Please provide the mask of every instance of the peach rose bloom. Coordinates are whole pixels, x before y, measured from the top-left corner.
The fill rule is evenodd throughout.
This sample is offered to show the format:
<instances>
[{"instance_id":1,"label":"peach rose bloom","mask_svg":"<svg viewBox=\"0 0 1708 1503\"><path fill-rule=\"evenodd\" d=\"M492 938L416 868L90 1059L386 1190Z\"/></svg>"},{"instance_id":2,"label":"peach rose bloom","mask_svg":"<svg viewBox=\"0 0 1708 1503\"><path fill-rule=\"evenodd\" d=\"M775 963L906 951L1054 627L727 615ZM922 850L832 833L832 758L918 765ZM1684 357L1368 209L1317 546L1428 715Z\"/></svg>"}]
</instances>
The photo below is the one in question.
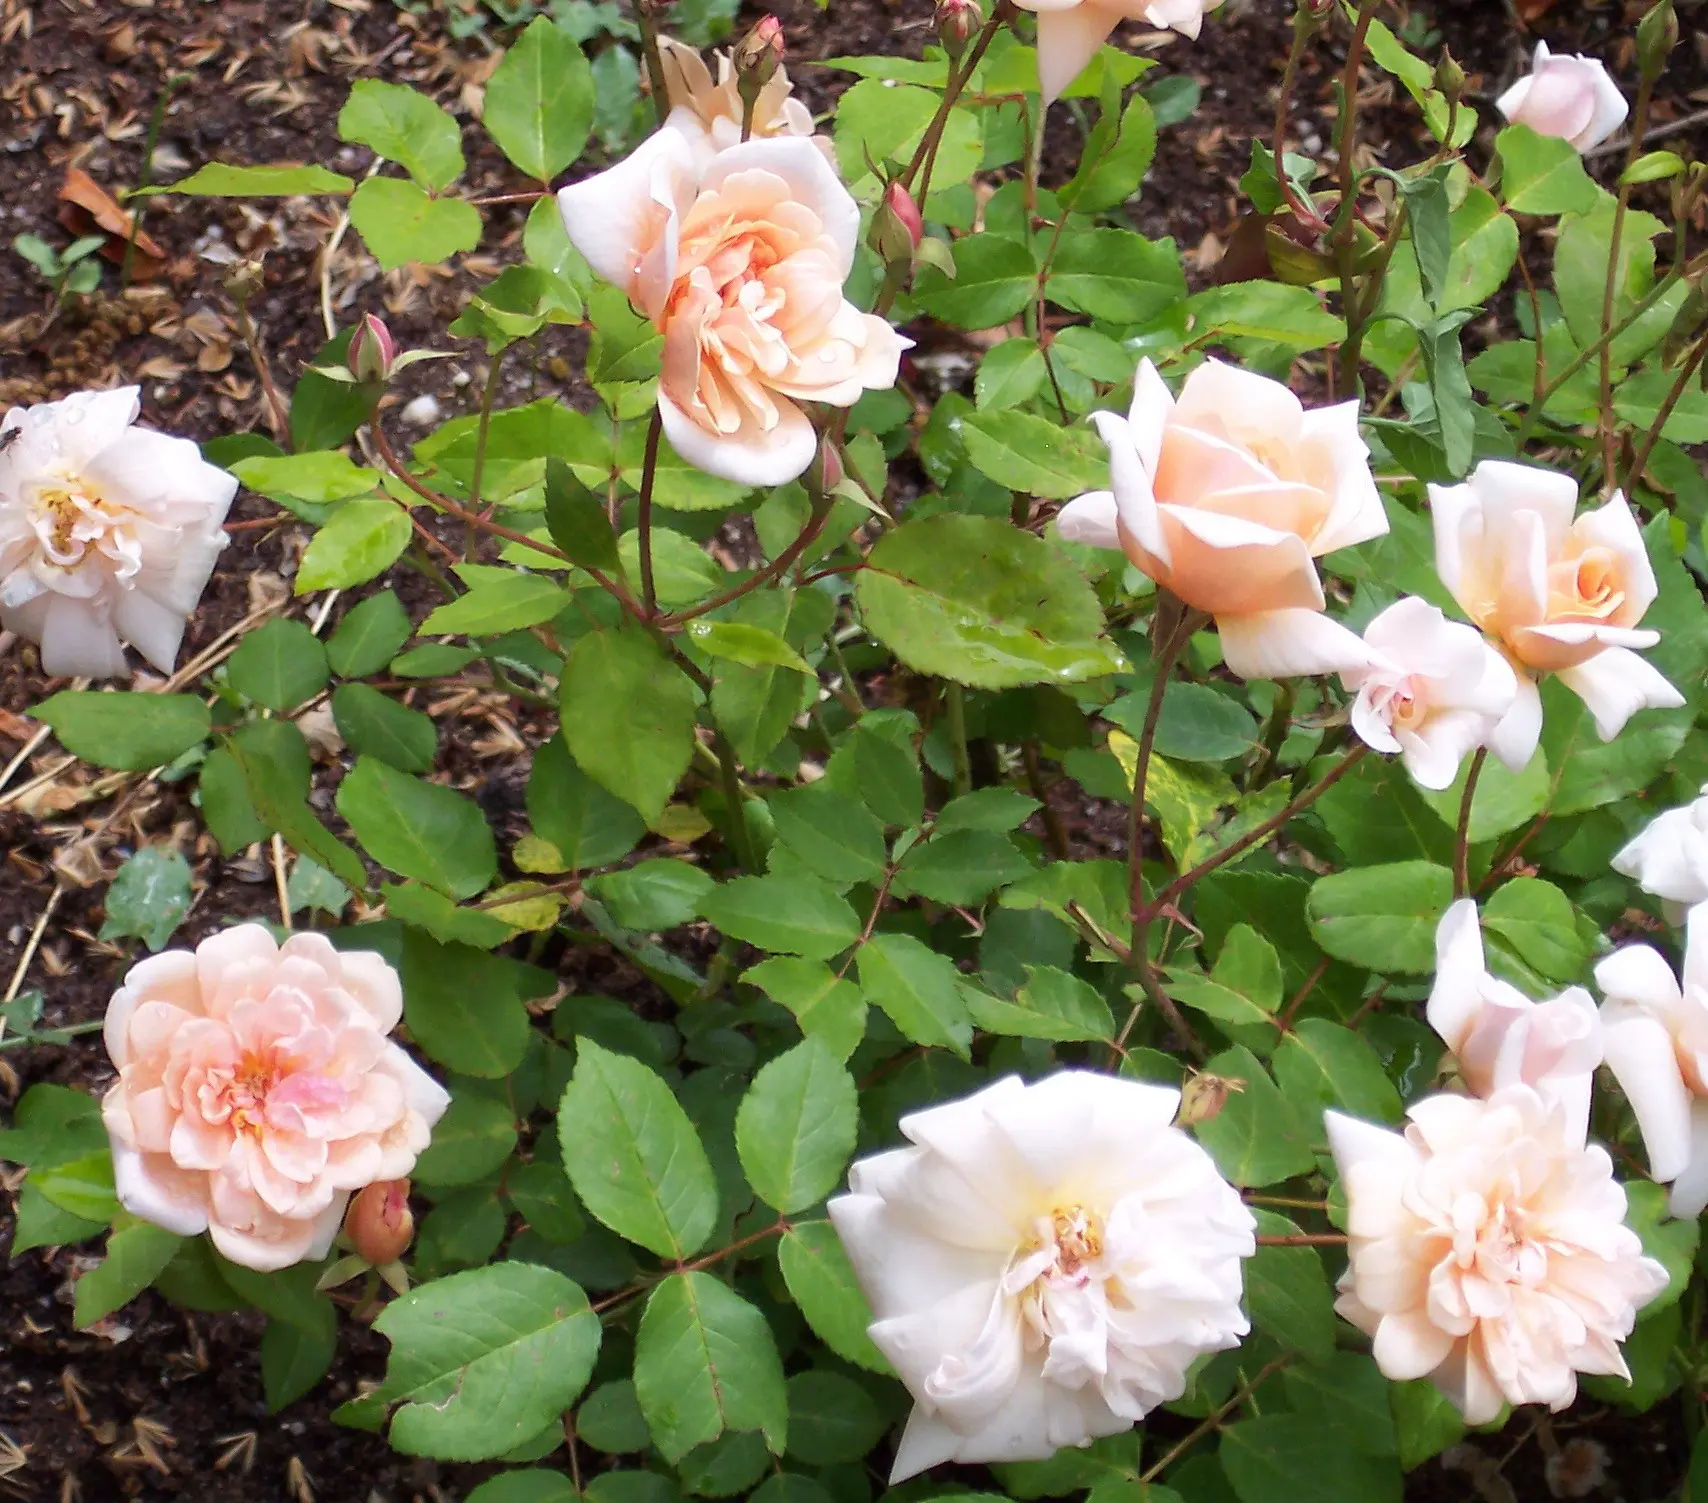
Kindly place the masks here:
<instances>
[{"instance_id":1,"label":"peach rose bloom","mask_svg":"<svg viewBox=\"0 0 1708 1503\"><path fill-rule=\"evenodd\" d=\"M1282 383L1211 360L1192 371L1176 401L1149 360L1139 365L1129 415L1098 412L1092 415L1109 450L1113 490L1080 497L1062 510L1058 527L1068 539L1122 548L1132 563L1187 604L1214 616L1229 670L1246 679L1332 672L1367 667L1374 656L1358 635L1328 618L1314 557L1386 534L1388 524L1359 431L1357 402L1308 411Z\"/></svg>"},{"instance_id":2,"label":"peach rose bloom","mask_svg":"<svg viewBox=\"0 0 1708 1503\"><path fill-rule=\"evenodd\" d=\"M1636 627L1659 591L1641 534L1623 494L1573 520L1579 489L1570 475L1504 461L1483 461L1463 485L1429 487L1439 576L1469 617L1500 646L1519 671L1518 698L1489 741L1490 749L1515 771L1523 768L1535 752L1541 732L1540 674L1552 672L1591 709L1601 740L1610 741L1640 708L1677 708L1686 702L1676 688L1631 649L1653 647L1661 634Z\"/></svg>"},{"instance_id":3,"label":"peach rose bloom","mask_svg":"<svg viewBox=\"0 0 1708 1503\"><path fill-rule=\"evenodd\" d=\"M1690 906L1708 901L1708 786L1703 786L1702 795L1688 805L1662 812L1612 857L1612 869L1635 880L1642 890L1662 899L1664 912L1671 923L1680 924Z\"/></svg>"},{"instance_id":4,"label":"peach rose bloom","mask_svg":"<svg viewBox=\"0 0 1708 1503\"><path fill-rule=\"evenodd\" d=\"M1630 1378L1619 1344L1634 1328L1637 1312L1667 1286L1667 1274L1624 1221L1628 1200L1604 1148L1584 1144L1583 1124L1524 1085L1512 1085L1485 1099L1441 1094L1413 1105L1403 1134L1330 1111L1325 1124L1348 1204L1349 1266L1340 1283L1336 1310L1373 1339L1373 1355L1382 1373L1396 1382L1428 1377L1474 1426L1494 1421L1505 1404L1543 1403L1560 1411L1576 1398L1578 1372Z\"/></svg>"},{"instance_id":5,"label":"peach rose bloom","mask_svg":"<svg viewBox=\"0 0 1708 1503\"><path fill-rule=\"evenodd\" d=\"M1122 21L1141 21L1155 27L1175 30L1193 39L1200 35L1204 14L1219 7L1223 0L1016 0L1022 8L1037 13L1037 49L1040 84L1045 106L1057 99L1092 60L1098 50Z\"/></svg>"},{"instance_id":6,"label":"peach rose bloom","mask_svg":"<svg viewBox=\"0 0 1708 1503\"><path fill-rule=\"evenodd\" d=\"M621 288L665 336L658 402L665 434L680 456L699 469L755 488L784 484L805 472L816 454L819 439L800 402L848 407L866 391L894 386L901 352L909 345L883 319L861 312L841 294L859 236L859 209L819 150L808 139L777 137L739 144L703 160L680 130L665 126L609 171L562 189L557 197L569 237L599 275Z\"/></svg>"},{"instance_id":7,"label":"peach rose bloom","mask_svg":"<svg viewBox=\"0 0 1708 1503\"><path fill-rule=\"evenodd\" d=\"M105 1014L105 1044L120 1076L101 1104L112 1147L117 1197L130 1213L186 1237L208 1231L217 1250L234 1263L264 1271L327 1255L352 1190L409 1174L450 1098L388 1035L402 1017L398 975L377 953L337 951L323 935L298 933L279 946L259 924L244 924L204 940L194 951L167 951L133 966Z\"/></svg>"},{"instance_id":8,"label":"peach rose bloom","mask_svg":"<svg viewBox=\"0 0 1708 1503\"><path fill-rule=\"evenodd\" d=\"M736 75L729 53L716 53L717 80L698 51L669 37L660 37L659 47L668 101L671 107L670 125L693 142L706 161L717 152L740 143L744 107L738 90ZM786 70L779 65L757 96L751 122L750 138L793 137L810 138L834 166L833 148L828 138L815 137L812 113L794 94Z\"/></svg>"},{"instance_id":9,"label":"peach rose bloom","mask_svg":"<svg viewBox=\"0 0 1708 1503\"><path fill-rule=\"evenodd\" d=\"M1649 945L1626 945L1599 963L1595 971L1596 984L1606 996L1602 1007L1608 1065L1631 1104L1648 1154L1652 1177L1671 1186L1670 1210L1674 1216L1694 1220L1708 1207L1708 904L1692 907L1687 918L1682 979L1675 977L1669 963Z\"/></svg>"},{"instance_id":10,"label":"peach rose bloom","mask_svg":"<svg viewBox=\"0 0 1708 1503\"><path fill-rule=\"evenodd\" d=\"M1600 60L1581 55L1552 56L1545 42L1538 41L1531 73L1520 79L1496 100L1496 107L1509 122L1525 125L1540 135L1563 138L1580 152L1587 152L1613 135L1629 113L1626 100Z\"/></svg>"},{"instance_id":11,"label":"peach rose bloom","mask_svg":"<svg viewBox=\"0 0 1708 1503\"><path fill-rule=\"evenodd\" d=\"M1426 1007L1427 1020L1457 1058L1461 1078L1477 1095L1488 1096L1511 1084L1528 1085L1548 1102L1561 1104L1569 1121L1587 1128L1594 1071L1603 1059L1603 1030L1593 997L1582 987L1572 987L1545 1001L1536 1002L1487 971L1476 903L1468 898L1453 902L1439 923L1436 940L1436 976Z\"/></svg>"}]
</instances>

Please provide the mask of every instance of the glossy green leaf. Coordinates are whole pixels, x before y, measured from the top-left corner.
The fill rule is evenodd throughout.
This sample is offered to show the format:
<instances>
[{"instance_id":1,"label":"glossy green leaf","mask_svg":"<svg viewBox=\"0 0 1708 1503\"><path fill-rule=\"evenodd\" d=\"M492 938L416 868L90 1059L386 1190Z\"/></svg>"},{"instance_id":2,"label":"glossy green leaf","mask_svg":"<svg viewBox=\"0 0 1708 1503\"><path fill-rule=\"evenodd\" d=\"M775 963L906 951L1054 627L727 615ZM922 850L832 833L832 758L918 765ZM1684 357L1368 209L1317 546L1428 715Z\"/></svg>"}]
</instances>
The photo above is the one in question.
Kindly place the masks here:
<instances>
[{"instance_id":1,"label":"glossy green leaf","mask_svg":"<svg viewBox=\"0 0 1708 1503\"><path fill-rule=\"evenodd\" d=\"M586 144L594 113L594 87L588 61L570 34L545 16L537 16L504 54L504 58L487 83L483 124L509 160L526 175L547 183L577 160Z\"/></svg>"},{"instance_id":2,"label":"glossy green leaf","mask_svg":"<svg viewBox=\"0 0 1708 1503\"><path fill-rule=\"evenodd\" d=\"M59 692L31 708L32 717L50 726L66 750L96 765L125 770L145 770L171 761L206 738L211 727L211 713L195 695L66 690Z\"/></svg>"},{"instance_id":3,"label":"glossy green leaf","mask_svg":"<svg viewBox=\"0 0 1708 1503\"><path fill-rule=\"evenodd\" d=\"M784 1215L799 1212L823 1200L840 1181L854 1148L858 1125L858 1097L853 1077L821 1043L809 1038L761 1068L743 1099L735 1120L735 1140L744 1173L760 1198Z\"/></svg>"},{"instance_id":4,"label":"glossy green leaf","mask_svg":"<svg viewBox=\"0 0 1708 1503\"><path fill-rule=\"evenodd\" d=\"M478 804L455 790L408 776L371 756L362 756L338 788L335 805L369 855L393 872L422 881L460 899L471 897L485 889L496 876L496 851L492 832Z\"/></svg>"},{"instance_id":5,"label":"glossy green leaf","mask_svg":"<svg viewBox=\"0 0 1708 1503\"><path fill-rule=\"evenodd\" d=\"M614 630L597 630L582 636L567 659L560 687L563 732L576 762L598 784L639 811L649 823L656 822L688 765L693 753L696 697L693 685L643 630L625 625Z\"/></svg>"}]
</instances>

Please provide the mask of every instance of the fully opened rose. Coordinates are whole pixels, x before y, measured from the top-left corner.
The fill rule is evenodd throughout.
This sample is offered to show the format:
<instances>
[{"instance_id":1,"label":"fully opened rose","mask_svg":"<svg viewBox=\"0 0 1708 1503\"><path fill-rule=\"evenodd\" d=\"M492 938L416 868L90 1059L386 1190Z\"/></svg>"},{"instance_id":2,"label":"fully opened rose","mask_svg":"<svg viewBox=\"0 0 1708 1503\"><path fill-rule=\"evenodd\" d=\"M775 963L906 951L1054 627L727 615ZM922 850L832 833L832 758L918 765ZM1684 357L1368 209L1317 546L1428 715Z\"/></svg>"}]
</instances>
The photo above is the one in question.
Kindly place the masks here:
<instances>
[{"instance_id":1,"label":"fully opened rose","mask_svg":"<svg viewBox=\"0 0 1708 1503\"><path fill-rule=\"evenodd\" d=\"M118 676L128 674L123 645L127 642L160 672L171 673L185 629L227 538L220 528L237 490L236 478L203 461L195 443L134 425L141 409L135 386L83 394L6 413L0 431L10 436L0 454L0 624L40 644L43 670L50 675Z\"/></svg>"},{"instance_id":2,"label":"fully opened rose","mask_svg":"<svg viewBox=\"0 0 1708 1503\"><path fill-rule=\"evenodd\" d=\"M865 391L893 387L905 342L884 320L860 311L841 294L859 237L859 210L815 144L797 137L752 140L703 159L686 135L669 127L659 130L615 168L559 191L558 200L569 237L600 276L620 287L665 336L658 402L665 434L681 457L701 470L754 487L783 484L805 472L819 444L802 402L848 407Z\"/></svg>"},{"instance_id":3,"label":"fully opened rose","mask_svg":"<svg viewBox=\"0 0 1708 1503\"><path fill-rule=\"evenodd\" d=\"M1464 756L1486 741L1517 696L1514 670L1473 628L1448 621L1439 609L1415 597L1405 597L1372 619L1363 635L1373 657L1369 665L1342 671L1343 684L1356 695L1350 712L1352 728L1363 742L1378 752L1399 754L1409 774L1423 787L1442 790L1452 785Z\"/></svg>"},{"instance_id":4,"label":"fully opened rose","mask_svg":"<svg viewBox=\"0 0 1708 1503\"><path fill-rule=\"evenodd\" d=\"M1249 1328L1241 1308L1242 1260L1255 1251L1253 1218L1201 1147L1172 1125L1179 1092L1098 1074L1067 1070L1030 1085L1010 1076L971 1097L908 1116L899 1126L912 1145L860 1161L850 1171L850 1193L828 1207L876 1318L869 1331L917 1400L895 1460L892 1483L946 1461L1045 1459L1057 1449L1127 1430L1155 1406L1181 1396L1188 1367L1200 1354L1234 1347Z\"/></svg>"},{"instance_id":5,"label":"fully opened rose","mask_svg":"<svg viewBox=\"0 0 1708 1503\"><path fill-rule=\"evenodd\" d=\"M450 1098L389 1036L402 1016L398 975L377 953L338 951L320 934L295 934L280 947L261 925L246 924L222 932L189 951L167 951L134 966L107 1008L104 1042L120 1076L103 1099L102 1112L112 1145L117 1195L128 1212L184 1236L209 1232L216 1248L234 1263L266 1271L327 1254L353 1189L408 1175Z\"/></svg>"},{"instance_id":6,"label":"fully opened rose","mask_svg":"<svg viewBox=\"0 0 1708 1503\"><path fill-rule=\"evenodd\" d=\"M1580 152L1587 152L1611 136L1628 116L1627 102L1600 60L1581 55L1552 55L1546 43L1538 41L1531 73L1520 79L1498 98L1495 105L1509 122L1526 125L1540 135L1564 138Z\"/></svg>"},{"instance_id":7,"label":"fully opened rose","mask_svg":"<svg viewBox=\"0 0 1708 1503\"><path fill-rule=\"evenodd\" d=\"M1060 97L1122 21L1136 21L1174 30L1194 39L1199 36L1205 14L1218 8L1223 0L1017 0L1021 7L1037 14L1037 52L1041 92L1046 106Z\"/></svg>"},{"instance_id":8,"label":"fully opened rose","mask_svg":"<svg viewBox=\"0 0 1708 1503\"><path fill-rule=\"evenodd\" d=\"M1606 1035L1606 1062L1632 1105L1646 1147L1653 1178L1672 1185L1670 1208L1674 1216L1693 1219L1708 1208L1708 907L1697 906L1688 914L1682 982L1659 953L1647 945L1626 945L1596 966L1596 983L1605 996L1602 1012Z\"/></svg>"},{"instance_id":9,"label":"fully opened rose","mask_svg":"<svg viewBox=\"0 0 1708 1503\"><path fill-rule=\"evenodd\" d=\"M1677 708L1685 702L1678 690L1633 650L1655 646L1661 634L1637 626L1659 591L1635 518L1622 494L1573 520L1579 490L1570 475L1504 461L1483 461L1464 485L1429 487L1439 576L1469 617L1503 649L1518 671L1518 694L1511 709L1490 738L1489 748L1515 771L1527 765L1539 742L1542 720L1538 677L1550 671L1590 709L1602 740L1612 740L1640 708Z\"/></svg>"},{"instance_id":10,"label":"fully opened rose","mask_svg":"<svg viewBox=\"0 0 1708 1503\"><path fill-rule=\"evenodd\" d=\"M1675 923L1681 918L1685 907L1708 901L1708 788L1704 788L1703 795L1686 806L1661 813L1613 856L1613 869L1634 879L1643 890L1662 899Z\"/></svg>"},{"instance_id":11,"label":"fully opened rose","mask_svg":"<svg viewBox=\"0 0 1708 1503\"><path fill-rule=\"evenodd\" d=\"M1504 1404L1544 1403L1559 1411L1576 1398L1578 1373L1630 1377L1618 1344L1631 1333L1639 1310L1666 1287L1667 1275L1624 1222L1628 1202L1605 1149L1584 1143L1584 1123L1524 1085L1511 1085L1484 1099L1440 1094L1413 1105L1403 1134L1333 1112L1326 1113L1329 1142L1346 1193L1349 1265L1339 1287L1338 1312L1373 1338L1373 1356L1383 1374L1396 1382L1428 1377L1474 1426L1496 1420Z\"/></svg>"},{"instance_id":12,"label":"fully opened rose","mask_svg":"<svg viewBox=\"0 0 1708 1503\"><path fill-rule=\"evenodd\" d=\"M1487 1097L1509 1085L1526 1084L1550 1103L1560 1103L1568 1121L1587 1128L1594 1072L1603 1057L1603 1030L1593 997L1581 987L1570 987L1555 997L1538 1003L1488 972L1476 902L1465 898L1450 905L1437 928L1436 975L1426 1007L1426 1018L1457 1059L1461 1077L1474 1093Z\"/></svg>"},{"instance_id":13,"label":"fully opened rose","mask_svg":"<svg viewBox=\"0 0 1708 1503\"><path fill-rule=\"evenodd\" d=\"M1359 430L1357 402L1307 411L1284 384L1211 360L1191 372L1176 401L1149 360L1139 366L1129 415L1102 412L1092 415L1110 453L1112 491L1083 495L1063 509L1058 526L1067 538L1123 549L1132 563L1183 601L1214 616L1228 669L1243 678L1278 677L1365 668L1373 655L1357 635L1328 617L1315 557L1383 535L1389 527Z\"/></svg>"}]
</instances>

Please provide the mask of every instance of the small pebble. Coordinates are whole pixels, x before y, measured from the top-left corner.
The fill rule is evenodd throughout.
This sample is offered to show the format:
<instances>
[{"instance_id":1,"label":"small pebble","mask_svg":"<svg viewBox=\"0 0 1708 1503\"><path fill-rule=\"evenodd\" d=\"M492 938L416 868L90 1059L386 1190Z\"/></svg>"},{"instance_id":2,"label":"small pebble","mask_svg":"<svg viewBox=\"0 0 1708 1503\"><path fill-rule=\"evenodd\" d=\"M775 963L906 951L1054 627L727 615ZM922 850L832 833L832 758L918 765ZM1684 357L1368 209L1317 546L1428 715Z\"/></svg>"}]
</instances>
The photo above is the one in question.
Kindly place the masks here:
<instances>
[{"instance_id":1,"label":"small pebble","mask_svg":"<svg viewBox=\"0 0 1708 1503\"><path fill-rule=\"evenodd\" d=\"M404 422L420 426L428 426L438 421L442 410L438 401L432 394L422 394L412 399L402 408L401 415Z\"/></svg>"}]
</instances>

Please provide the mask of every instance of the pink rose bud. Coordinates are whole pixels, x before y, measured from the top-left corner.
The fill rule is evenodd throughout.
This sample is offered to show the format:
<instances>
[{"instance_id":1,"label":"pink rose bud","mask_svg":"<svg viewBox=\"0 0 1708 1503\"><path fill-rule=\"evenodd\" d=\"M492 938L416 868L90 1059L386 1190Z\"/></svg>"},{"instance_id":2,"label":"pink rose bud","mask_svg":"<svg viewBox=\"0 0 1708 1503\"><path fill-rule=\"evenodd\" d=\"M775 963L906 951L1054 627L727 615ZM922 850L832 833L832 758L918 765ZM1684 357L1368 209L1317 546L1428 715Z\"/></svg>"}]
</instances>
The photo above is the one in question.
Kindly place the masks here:
<instances>
[{"instance_id":1,"label":"pink rose bud","mask_svg":"<svg viewBox=\"0 0 1708 1503\"><path fill-rule=\"evenodd\" d=\"M360 382L385 381L390 377L397 354L396 344L387 327L377 316L365 314L353 333L348 347L347 358L349 369Z\"/></svg>"},{"instance_id":2,"label":"pink rose bud","mask_svg":"<svg viewBox=\"0 0 1708 1503\"><path fill-rule=\"evenodd\" d=\"M952 62L957 62L984 23L985 18L976 0L939 0L936 10L935 19L940 41Z\"/></svg>"},{"instance_id":3,"label":"pink rose bud","mask_svg":"<svg viewBox=\"0 0 1708 1503\"><path fill-rule=\"evenodd\" d=\"M1526 125L1538 134L1565 139L1580 152L1589 151L1612 135L1625 120L1629 106L1600 61L1583 55L1552 55L1545 42L1537 43L1531 74L1519 80L1496 100L1496 107L1509 122Z\"/></svg>"},{"instance_id":4,"label":"pink rose bud","mask_svg":"<svg viewBox=\"0 0 1708 1503\"><path fill-rule=\"evenodd\" d=\"M756 90L771 80L784 56L785 48L781 23L775 15L766 14L736 47L732 55L733 66L744 84Z\"/></svg>"},{"instance_id":5,"label":"pink rose bud","mask_svg":"<svg viewBox=\"0 0 1708 1503\"><path fill-rule=\"evenodd\" d=\"M889 184L885 196L885 204L906 230L913 246L917 247L923 235L924 228L921 213L906 186L897 180Z\"/></svg>"},{"instance_id":6,"label":"pink rose bud","mask_svg":"<svg viewBox=\"0 0 1708 1503\"><path fill-rule=\"evenodd\" d=\"M370 1263L377 1266L394 1262L409 1248L414 1236L414 1224L408 1201L410 1180L401 1179L371 1183L352 1199L345 1218L344 1230L356 1252Z\"/></svg>"}]
</instances>

